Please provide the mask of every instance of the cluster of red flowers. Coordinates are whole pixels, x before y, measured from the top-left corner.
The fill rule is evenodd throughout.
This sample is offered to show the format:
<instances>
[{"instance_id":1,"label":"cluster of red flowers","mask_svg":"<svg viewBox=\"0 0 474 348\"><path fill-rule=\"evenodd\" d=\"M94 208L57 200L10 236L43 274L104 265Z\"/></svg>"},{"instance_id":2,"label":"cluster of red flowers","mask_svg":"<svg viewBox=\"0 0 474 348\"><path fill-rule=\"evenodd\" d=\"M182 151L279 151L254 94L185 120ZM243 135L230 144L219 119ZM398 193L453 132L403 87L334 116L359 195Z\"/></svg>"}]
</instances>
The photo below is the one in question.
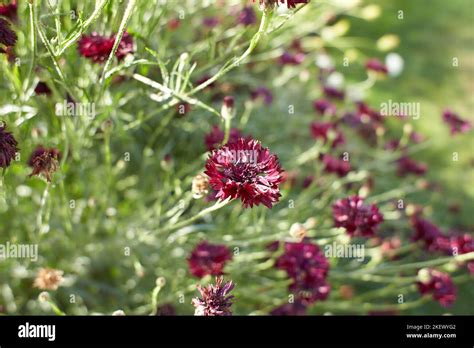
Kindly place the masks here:
<instances>
[{"instance_id":1,"label":"cluster of red flowers","mask_svg":"<svg viewBox=\"0 0 474 348\"><path fill-rule=\"evenodd\" d=\"M456 288L449 274L444 273L433 269L428 269L430 270L426 270L426 278L428 279L423 279L417 282L417 286L419 291L422 295L428 294L432 294L432 297L437 301L443 306L446 307L451 306L455 302L457 293Z\"/></svg>"},{"instance_id":2,"label":"cluster of red flowers","mask_svg":"<svg viewBox=\"0 0 474 348\"><path fill-rule=\"evenodd\" d=\"M443 234L437 226L425 219L415 216L412 220L412 224L414 229L414 233L412 237L412 241L421 241L425 249L431 252L439 252L448 255L459 255L468 253L474 251L474 238L468 234L454 234L447 235ZM474 261L468 262L468 268L471 273L474 274Z\"/></svg>"},{"instance_id":3,"label":"cluster of red flowers","mask_svg":"<svg viewBox=\"0 0 474 348\"><path fill-rule=\"evenodd\" d=\"M289 290L301 304L307 305L315 302L319 300L324 300L328 297L330 290L330 285L326 280L329 270L329 263L320 249L317 245L306 241L297 243L289 242L283 243L283 254L276 259L275 267L285 271L292 282L289 286ZM270 249L274 250L279 247L279 242L271 244ZM290 306L294 309L296 307Z\"/></svg>"},{"instance_id":4,"label":"cluster of red flowers","mask_svg":"<svg viewBox=\"0 0 474 348\"><path fill-rule=\"evenodd\" d=\"M95 32L90 35L86 35L81 38L78 43L78 49L80 54L85 57L92 60L95 63L101 63L106 61L111 53L116 39L116 35L109 37L102 36ZM122 60L127 55L133 52L133 40L132 36L125 32L122 37L115 54L118 60Z\"/></svg>"},{"instance_id":5,"label":"cluster of red flowers","mask_svg":"<svg viewBox=\"0 0 474 348\"><path fill-rule=\"evenodd\" d=\"M374 237L377 227L383 220L383 216L379 211L378 207L374 204L368 205L364 204L364 200L358 196L352 196L347 198L339 200L333 204L333 214L334 222L336 227L344 227L347 233L351 236Z\"/></svg>"},{"instance_id":6,"label":"cluster of red flowers","mask_svg":"<svg viewBox=\"0 0 474 348\"><path fill-rule=\"evenodd\" d=\"M222 275L226 263L232 259L232 256L229 250L225 245L211 244L205 241L203 241L195 247L187 261L189 266L190 271L195 277L201 278L207 275L212 275L217 276Z\"/></svg>"}]
</instances>

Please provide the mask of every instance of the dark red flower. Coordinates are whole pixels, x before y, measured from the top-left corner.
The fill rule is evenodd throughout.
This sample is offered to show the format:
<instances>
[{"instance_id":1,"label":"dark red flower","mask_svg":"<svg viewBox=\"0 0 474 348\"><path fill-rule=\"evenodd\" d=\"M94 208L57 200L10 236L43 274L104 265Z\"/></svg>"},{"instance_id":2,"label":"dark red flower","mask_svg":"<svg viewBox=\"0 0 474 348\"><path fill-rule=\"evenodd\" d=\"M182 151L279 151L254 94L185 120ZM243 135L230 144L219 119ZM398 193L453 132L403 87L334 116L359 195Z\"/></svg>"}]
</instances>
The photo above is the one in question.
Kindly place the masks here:
<instances>
[{"instance_id":1,"label":"dark red flower","mask_svg":"<svg viewBox=\"0 0 474 348\"><path fill-rule=\"evenodd\" d=\"M176 310L172 304L166 303L165 304L159 305L157 308L156 316L175 316L176 314Z\"/></svg>"},{"instance_id":2,"label":"dark red flower","mask_svg":"<svg viewBox=\"0 0 474 348\"><path fill-rule=\"evenodd\" d=\"M181 21L177 18L173 18L169 20L167 24L168 29L173 31L179 28Z\"/></svg>"},{"instance_id":3,"label":"dark red flower","mask_svg":"<svg viewBox=\"0 0 474 348\"><path fill-rule=\"evenodd\" d=\"M198 284L197 288L201 295L201 298L195 298L191 301L195 308L195 316L231 316L232 314L231 309L233 296L229 294L234 287L233 281L225 282L225 284L222 277L216 277L216 285L209 284L205 289Z\"/></svg>"},{"instance_id":4,"label":"dark red flower","mask_svg":"<svg viewBox=\"0 0 474 348\"><path fill-rule=\"evenodd\" d=\"M430 252L439 252L448 255L459 255L468 253L474 251L474 239L468 234L458 234L452 233L448 235L443 234L441 230L437 226L430 222L417 216L415 216L411 221L414 231L412 238L413 241L420 241L425 249ZM468 269L472 274L472 265L473 261L468 263Z\"/></svg>"},{"instance_id":5,"label":"dark red flower","mask_svg":"<svg viewBox=\"0 0 474 348\"><path fill-rule=\"evenodd\" d=\"M350 164L349 161L347 161L333 157L327 154L326 154L321 157L321 159L325 166L324 171L328 173L334 173L338 175L339 177L343 177L347 175L352 169Z\"/></svg>"},{"instance_id":6,"label":"dark red flower","mask_svg":"<svg viewBox=\"0 0 474 348\"><path fill-rule=\"evenodd\" d=\"M459 117L459 115L455 113L448 109L443 112L443 121L449 125L450 127L451 134L454 135L457 133L465 133L469 131L472 127L471 123L470 122Z\"/></svg>"},{"instance_id":7,"label":"dark red flower","mask_svg":"<svg viewBox=\"0 0 474 348\"><path fill-rule=\"evenodd\" d=\"M421 272L425 271L422 277L427 279L422 279L416 283L419 291L421 295L431 294L433 298L437 301L444 307L448 307L452 305L456 300L457 292L456 288L449 274L445 273L432 269L427 269L419 271Z\"/></svg>"},{"instance_id":8,"label":"dark red flower","mask_svg":"<svg viewBox=\"0 0 474 348\"><path fill-rule=\"evenodd\" d=\"M388 70L385 64L384 64L379 60L375 58L371 58L373 59L369 59L366 64L366 69L372 71L379 73L386 74L388 73Z\"/></svg>"},{"instance_id":9,"label":"dark red flower","mask_svg":"<svg viewBox=\"0 0 474 348\"><path fill-rule=\"evenodd\" d=\"M0 44L1 44L8 47L9 46L13 46L15 45L17 40L17 36L15 32L10 28L10 24L5 20L1 18L0 19Z\"/></svg>"},{"instance_id":10,"label":"dark red flower","mask_svg":"<svg viewBox=\"0 0 474 348\"><path fill-rule=\"evenodd\" d=\"M30 158L27 163L30 167L33 167L35 159L38 157L41 157L44 153L48 153L53 157L60 161L62 156L60 151L58 149L54 148L46 148L40 145L35 148L30 157Z\"/></svg>"},{"instance_id":11,"label":"dark red flower","mask_svg":"<svg viewBox=\"0 0 474 348\"><path fill-rule=\"evenodd\" d=\"M201 278L207 275L222 275L225 265L232 257L230 250L225 245L211 244L206 241L203 241L196 246L188 259L187 259L190 271L195 277Z\"/></svg>"},{"instance_id":12,"label":"dark red flower","mask_svg":"<svg viewBox=\"0 0 474 348\"><path fill-rule=\"evenodd\" d=\"M219 127L218 125L213 125L212 130L204 136L204 141L208 150L211 151L219 147L224 139L225 134ZM229 135L228 143L236 142L242 135L239 129L235 128L231 128Z\"/></svg>"},{"instance_id":13,"label":"dark red flower","mask_svg":"<svg viewBox=\"0 0 474 348\"><path fill-rule=\"evenodd\" d=\"M301 64L304 60L305 56L303 53L297 53L293 54L289 52L284 52L279 58L278 62L282 65L297 65Z\"/></svg>"},{"instance_id":14,"label":"dark red flower","mask_svg":"<svg viewBox=\"0 0 474 348\"><path fill-rule=\"evenodd\" d=\"M248 6L243 8L239 15L238 20L239 23L245 26L255 25L257 21L257 17L254 10L252 6Z\"/></svg>"},{"instance_id":15,"label":"dark red flower","mask_svg":"<svg viewBox=\"0 0 474 348\"><path fill-rule=\"evenodd\" d=\"M206 164L206 169L205 173L209 176L211 187L217 191L216 197L222 200L240 198L244 208L251 207L255 205L263 204L269 208L278 201L280 196L279 189L279 185L282 180L282 170L279 165L277 156L271 154L268 148L262 147L261 143L252 139L239 138L236 142L228 143L220 148L215 150L210 154Z\"/></svg>"},{"instance_id":16,"label":"dark red flower","mask_svg":"<svg viewBox=\"0 0 474 348\"><path fill-rule=\"evenodd\" d=\"M383 122L383 118L381 114L377 111L373 109L363 102L358 102L357 105L358 111L357 109L358 115L358 117L361 118L361 121L366 123L371 122L377 122L381 123Z\"/></svg>"},{"instance_id":17,"label":"dark red flower","mask_svg":"<svg viewBox=\"0 0 474 348\"><path fill-rule=\"evenodd\" d=\"M296 300L295 302L282 305L274 309L270 312L270 315L275 316L302 316L306 315L306 310L307 308L305 304L300 300Z\"/></svg>"},{"instance_id":18,"label":"dark red flower","mask_svg":"<svg viewBox=\"0 0 474 348\"><path fill-rule=\"evenodd\" d=\"M427 170L427 166L426 164L417 162L409 158L409 157L405 155L398 159L397 162L398 166L397 170L397 174L400 176L405 176L409 174L412 174L420 176L425 174Z\"/></svg>"},{"instance_id":19,"label":"dark red flower","mask_svg":"<svg viewBox=\"0 0 474 348\"><path fill-rule=\"evenodd\" d=\"M217 26L219 23L219 19L216 17L207 17L203 19L203 25L209 28L213 28Z\"/></svg>"},{"instance_id":20,"label":"dark red flower","mask_svg":"<svg viewBox=\"0 0 474 348\"><path fill-rule=\"evenodd\" d=\"M347 198L338 200L333 206L333 218L336 227L344 227L350 236L355 236L370 237L374 236L377 228L380 223L383 222L383 216L379 211L378 207L374 204L369 205L365 205L363 199L358 196L352 196Z\"/></svg>"},{"instance_id":21,"label":"dark red flower","mask_svg":"<svg viewBox=\"0 0 474 348\"><path fill-rule=\"evenodd\" d=\"M11 20L15 20L17 17L17 2L18 1L14 0L9 3L1 5L0 6L0 16L3 16L8 18Z\"/></svg>"},{"instance_id":22,"label":"dark red flower","mask_svg":"<svg viewBox=\"0 0 474 348\"><path fill-rule=\"evenodd\" d=\"M45 82L40 81L36 86L34 92L38 95L42 94L45 95L51 95L52 91L51 90Z\"/></svg>"},{"instance_id":23,"label":"dark red flower","mask_svg":"<svg viewBox=\"0 0 474 348\"><path fill-rule=\"evenodd\" d=\"M119 61L123 59L126 55L133 53L133 38L128 32L124 32L123 35L116 52L115 55ZM112 42L115 42L116 37L115 35L111 38Z\"/></svg>"},{"instance_id":24,"label":"dark red flower","mask_svg":"<svg viewBox=\"0 0 474 348\"><path fill-rule=\"evenodd\" d=\"M273 96L271 92L268 88L264 87L259 87L257 88L251 92L251 97L254 101L255 100L259 98L262 98L265 104L269 105L271 104L273 100Z\"/></svg>"},{"instance_id":25,"label":"dark red flower","mask_svg":"<svg viewBox=\"0 0 474 348\"><path fill-rule=\"evenodd\" d=\"M345 96L345 92L342 90L338 89L334 87L328 86L324 86L323 89L323 93L324 93L326 97L336 99L343 100Z\"/></svg>"},{"instance_id":26,"label":"dark red flower","mask_svg":"<svg viewBox=\"0 0 474 348\"><path fill-rule=\"evenodd\" d=\"M308 188L312 184L314 180L314 176L310 175L306 177L305 177L303 181L302 186L304 189Z\"/></svg>"},{"instance_id":27,"label":"dark red flower","mask_svg":"<svg viewBox=\"0 0 474 348\"><path fill-rule=\"evenodd\" d=\"M85 35L78 41L78 48L81 55L92 60L94 63L101 63L107 60L112 50L115 40L115 35L111 37L104 37L95 32L89 36ZM129 53L133 52L133 39L126 31L123 35L116 52L115 55L119 60L123 59Z\"/></svg>"},{"instance_id":28,"label":"dark red flower","mask_svg":"<svg viewBox=\"0 0 474 348\"><path fill-rule=\"evenodd\" d=\"M322 140L324 144L328 141L329 137L329 132L331 131L335 133L331 146L334 148L345 143L345 139L343 134L341 131L337 130L335 124L330 122L313 122L310 127L313 138Z\"/></svg>"},{"instance_id":29,"label":"dark red flower","mask_svg":"<svg viewBox=\"0 0 474 348\"><path fill-rule=\"evenodd\" d=\"M19 150L17 147L18 144L11 132L6 131L7 124L4 122L0 126L0 168L6 168L10 165L11 161L15 158L16 154Z\"/></svg>"},{"instance_id":30,"label":"dark red flower","mask_svg":"<svg viewBox=\"0 0 474 348\"><path fill-rule=\"evenodd\" d=\"M34 151L38 151L38 154L33 153L30 159L33 170L29 175L29 177L36 176L43 176L48 182L52 182L52 175L58 170L59 164L58 162L60 154L58 150L52 149L46 150L40 153L42 151L38 148Z\"/></svg>"},{"instance_id":31,"label":"dark red flower","mask_svg":"<svg viewBox=\"0 0 474 348\"><path fill-rule=\"evenodd\" d=\"M327 114L331 115L335 115L337 110L336 106L326 99L320 99L313 102L313 106L316 111L322 115Z\"/></svg>"},{"instance_id":32,"label":"dark red flower","mask_svg":"<svg viewBox=\"0 0 474 348\"><path fill-rule=\"evenodd\" d=\"M309 303L313 303L319 300L324 300L328 297L330 290L330 286L326 280L329 269L329 263L318 246L306 241L296 243L290 242L284 242L284 253L276 259L275 267L279 269L285 270L288 276L292 281L288 289L294 294L296 298L305 304Z\"/></svg>"}]
</instances>

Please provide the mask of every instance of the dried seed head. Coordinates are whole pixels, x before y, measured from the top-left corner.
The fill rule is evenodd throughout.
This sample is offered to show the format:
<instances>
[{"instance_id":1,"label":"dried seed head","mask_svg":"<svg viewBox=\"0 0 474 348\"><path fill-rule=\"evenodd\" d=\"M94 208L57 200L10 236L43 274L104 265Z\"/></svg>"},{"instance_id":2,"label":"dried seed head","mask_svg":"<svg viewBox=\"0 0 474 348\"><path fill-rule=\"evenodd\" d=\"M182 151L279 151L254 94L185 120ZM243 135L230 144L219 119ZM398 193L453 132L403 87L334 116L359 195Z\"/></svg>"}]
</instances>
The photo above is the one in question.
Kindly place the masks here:
<instances>
[{"instance_id":1,"label":"dried seed head","mask_svg":"<svg viewBox=\"0 0 474 348\"><path fill-rule=\"evenodd\" d=\"M63 280L63 271L50 268L41 268L38 273L34 282L33 286L42 290L56 290L61 284Z\"/></svg>"},{"instance_id":2,"label":"dried seed head","mask_svg":"<svg viewBox=\"0 0 474 348\"><path fill-rule=\"evenodd\" d=\"M226 96L223 101L223 105L221 110L221 114L224 119L230 119L234 117L235 115L235 100L233 96Z\"/></svg>"},{"instance_id":3,"label":"dried seed head","mask_svg":"<svg viewBox=\"0 0 474 348\"><path fill-rule=\"evenodd\" d=\"M197 288L200 293L202 298L193 298L192 303L195 307L195 316L231 316L232 314L230 307L232 306L232 300L234 296L228 294L234 287L233 281L225 282L225 284L222 277L216 277L216 285L210 284L203 289L199 284Z\"/></svg>"},{"instance_id":4,"label":"dried seed head","mask_svg":"<svg viewBox=\"0 0 474 348\"><path fill-rule=\"evenodd\" d=\"M48 182L52 182L52 175L58 170L59 166L58 160L58 156L55 152L49 151L44 152L44 153L33 158L31 164L33 168L32 173L29 174L29 177L34 176L43 176Z\"/></svg>"},{"instance_id":5,"label":"dried seed head","mask_svg":"<svg viewBox=\"0 0 474 348\"><path fill-rule=\"evenodd\" d=\"M193 198L197 199L201 198L209 193L209 179L207 175L201 173L194 177L192 183L192 188Z\"/></svg>"}]
</instances>

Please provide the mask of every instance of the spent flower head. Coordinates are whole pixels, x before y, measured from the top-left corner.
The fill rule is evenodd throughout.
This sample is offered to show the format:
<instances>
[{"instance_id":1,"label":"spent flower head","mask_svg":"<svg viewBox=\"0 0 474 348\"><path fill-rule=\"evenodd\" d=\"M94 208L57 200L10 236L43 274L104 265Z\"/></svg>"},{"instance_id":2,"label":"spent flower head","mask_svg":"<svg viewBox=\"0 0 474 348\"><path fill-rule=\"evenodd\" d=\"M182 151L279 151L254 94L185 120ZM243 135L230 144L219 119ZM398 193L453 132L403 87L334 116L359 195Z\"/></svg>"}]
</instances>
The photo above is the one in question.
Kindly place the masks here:
<instances>
[{"instance_id":1,"label":"spent flower head","mask_svg":"<svg viewBox=\"0 0 474 348\"><path fill-rule=\"evenodd\" d=\"M234 296L229 294L234 287L233 281L225 282L224 281L223 277L216 277L216 285L210 284L205 287L197 286L198 291L200 292L201 296L193 299L192 302L195 308L195 316L231 316L232 314L231 307Z\"/></svg>"}]
</instances>

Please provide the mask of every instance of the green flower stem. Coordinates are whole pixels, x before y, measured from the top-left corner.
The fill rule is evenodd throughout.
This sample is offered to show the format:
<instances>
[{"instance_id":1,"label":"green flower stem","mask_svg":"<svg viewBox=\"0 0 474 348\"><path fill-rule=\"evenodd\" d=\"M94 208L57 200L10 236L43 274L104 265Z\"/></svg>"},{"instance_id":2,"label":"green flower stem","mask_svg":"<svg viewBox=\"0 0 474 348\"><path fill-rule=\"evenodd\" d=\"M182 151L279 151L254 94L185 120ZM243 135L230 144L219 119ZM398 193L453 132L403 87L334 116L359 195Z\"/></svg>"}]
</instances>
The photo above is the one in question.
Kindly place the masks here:
<instances>
[{"instance_id":1,"label":"green flower stem","mask_svg":"<svg viewBox=\"0 0 474 348\"><path fill-rule=\"evenodd\" d=\"M93 12L89 18L81 25L79 30L68 40L62 43L62 47L56 52L55 56L59 56L64 53L67 48L75 43L93 22L101 15L103 10L109 1L110 0L97 0L95 8Z\"/></svg>"},{"instance_id":2,"label":"green flower stem","mask_svg":"<svg viewBox=\"0 0 474 348\"><path fill-rule=\"evenodd\" d=\"M224 145L228 142L230 134L231 126L231 119L232 118L228 117L224 119L225 128L224 133L224 138L222 142L222 145Z\"/></svg>"},{"instance_id":3,"label":"green flower stem","mask_svg":"<svg viewBox=\"0 0 474 348\"><path fill-rule=\"evenodd\" d=\"M239 57L234 59L228 63L226 63L222 69L216 74L206 81L194 88L189 94L193 94L204 89L224 75L231 70L238 66L251 54L258 44L262 36L266 34L270 22L273 15L273 9L264 9L259 29L252 39L246 51Z\"/></svg>"},{"instance_id":4,"label":"green flower stem","mask_svg":"<svg viewBox=\"0 0 474 348\"><path fill-rule=\"evenodd\" d=\"M256 47L262 36L266 34L270 22L274 12L270 10L265 10L263 14L258 32L254 35L247 49L239 58L235 58L229 62L227 62L221 70L215 75L186 94L186 96L182 95L180 99L183 97L188 97L204 89L218 79L237 66L246 58L251 54ZM147 120L153 117L153 116L174 106L179 103L179 100L173 100L159 107L155 112L155 113L144 118L131 123L124 128L125 130L129 130L138 126Z\"/></svg>"},{"instance_id":5,"label":"green flower stem","mask_svg":"<svg viewBox=\"0 0 474 348\"><path fill-rule=\"evenodd\" d=\"M31 2L28 2L29 11L30 29L31 51L31 60L27 75L24 81L23 88L24 95L28 88L34 68L36 64L36 59L37 51L36 53L37 40L35 26L36 11L35 10L35 4Z\"/></svg>"},{"instance_id":6,"label":"green flower stem","mask_svg":"<svg viewBox=\"0 0 474 348\"><path fill-rule=\"evenodd\" d=\"M401 311L409 309L418 307L419 306L428 300L428 298L422 297L417 300L412 302L408 302L400 304L378 304L364 303L342 302L335 302L327 301L316 303L313 308L316 310L329 311L342 311L350 313L359 313L364 314L371 311Z\"/></svg>"},{"instance_id":7,"label":"green flower stem","mask_svg":"<svg viewBox=\"0 0 474 348\"><path fill-rule=\"evenodd\" d=\"M192 223L202 217L223 207L231 201L229 197L228 199L221 201L216 202L213 206L207 208L202 210L198 213L190 218L179 223L173 224L174 225L169 225L161 229L161 232L167 232L182 228Z\"/></svg>"},{"instance_id":8,"label":"green flower stem","mask_svg":"<svg viewBox=\"0 0 474 348\"><path fill-rule=\"evenodd\" d=\"M163 282L158 279L156 283L156 285L152 292L151 297L151 315L155 315L157 314L158 306L158 296L161 290L164 286L164 282Z\"/></svg>"},{"instance_id":9,"label":"green flower stem","mask_svg":"<svg viewBox=\"0 0 474 348\"><path fill-rule=\"evenodd\" d=\"M124 33L126 29L127 24L132 15L136 0L129 0L122 19L113 47L106 62L99 82L101 86L101 91L100 95L102 95L105 83L105 77L108 70L115 56L115 54L122 39Z\"/></svg>"},{"instance_id":10,"label":"green flower stem","mask_svg":"<svg viewBox=\"0 0 474 348\"><path fill-rule=\"evenodd\" d=\"M38 234L41 234L43 231L43 217L44 213L47 203L49 195L51 184L50 182L47 182L45 189L43 193L42 198L40 203L40 207L37 214L36 223Z\"/></svg>"},{"instance_id":11,"label":"green flower stem","mask_svg":"<svg viewBox=\"0 0 474 348\"><path fill-rule=\"evenodd\" d=\"M474 260L474 252L470 252L465 254L454 256L440 258L427 261L406 264L393 266L383 267L383 266L370 269L366 269L358 271L352 272L353 275L357 274L374 273L397 273L402 271L411 270L415 270L421 268L430 267L452 262L461 262L465 261Z\"/></svg>"},{"instance_id":12,"label":"green flower stem","mask_svg":"<svg viewBox=\"0 0 474 348\"><path fill-rule=\"evenodd\" d=\"M4 180L6 172L6 168L3 168L0 177L0 212L3 212L7 210L6 192L6 188L4 184Z\"/></svg>"}]
</instances>

